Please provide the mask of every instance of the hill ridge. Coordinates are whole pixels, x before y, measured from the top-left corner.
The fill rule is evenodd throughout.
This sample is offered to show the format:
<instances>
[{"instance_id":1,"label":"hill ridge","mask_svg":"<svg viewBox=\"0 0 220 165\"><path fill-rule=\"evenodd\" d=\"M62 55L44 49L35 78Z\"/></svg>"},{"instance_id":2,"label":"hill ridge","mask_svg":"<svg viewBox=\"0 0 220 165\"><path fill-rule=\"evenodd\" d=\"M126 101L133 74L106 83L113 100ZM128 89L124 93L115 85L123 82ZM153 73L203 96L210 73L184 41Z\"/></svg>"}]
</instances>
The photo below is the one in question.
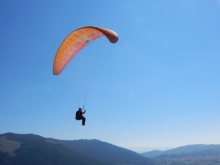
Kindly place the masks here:
<instances>
[{"instance_id":1,"label":"hill ridge","mask_svg":"<svg viewBox=\"0 0 220 165\"><path fill-rule=\"evenodd\" d=\"M192 144L188 145L182 146L175 148L163 151L157 150L155 150L147 152L141 153L141 155L152 158L161 155L162 155L179 154L199 152L202 151L216 149L220 149L220 144L195 144L193 146Z\"/></svg>"},{"instance_id":2,"label":"hill ridge","mask_svg":"<svg viewBox=\"0 0 220 165\"><path fill-rule=\"evenodd\" d=\"M41 136L33 134L24 134L6 133L4 134L0 134L0 138L5 137L9 140L21 143L21 147L17 149L13 152L17 155L15 156L9 156L11 154L0 151L0 165L14 165L12 164L20 165L26 165L30 164L35 165L45 165L51 164L58 165L62 164L69 165L74 163L78 165L94 165L92 164L101 165L114 165L118 164L137 165L155 165L160 164L155 161L151 159L145 157L137 153L115 145L95 139L91 140L60 140L49 138L45 138Z\"/></svg>"}]
</instances>

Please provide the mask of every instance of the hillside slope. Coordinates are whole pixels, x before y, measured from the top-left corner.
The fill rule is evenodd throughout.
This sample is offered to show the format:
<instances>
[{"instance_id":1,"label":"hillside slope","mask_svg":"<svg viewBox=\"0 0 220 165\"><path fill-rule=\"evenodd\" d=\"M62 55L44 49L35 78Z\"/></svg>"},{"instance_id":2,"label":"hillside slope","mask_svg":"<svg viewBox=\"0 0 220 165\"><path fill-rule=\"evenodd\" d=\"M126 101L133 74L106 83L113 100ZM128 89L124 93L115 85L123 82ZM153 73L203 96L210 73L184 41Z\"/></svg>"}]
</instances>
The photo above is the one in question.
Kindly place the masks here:
<instances>
[{"instance_id":1,"label":"hillside slope","mask_svg":"<svg viewBox=\"0 0 220 165\"><path fill-rule=\"evenodd\" d=\"M66 147L48 140L48 139L36 135L30 134L23 135L10 133L0 134L0 165L47 165L51 164L56 165L62 165L60 164L71 165L75 164L78 165L92 165L96 164L101 165L105 164L106 165L110 165L110 164L93 159L85 156L79 153L73 151Z\"/></svg>"},{"instance_id":2,"label":"hillside slope","mask_svg":"<svg viewBox=\"0 0 220 165\"><path fill-rule=\"evenodd\" d=\"M210 145L200 144L197 144L193 145L188 145L179 147L172 149L171 149L164 151L155 150L153 151L142 153L141 155L151 158L156 157L160 155L164 155L164 154L168 155L173 154L181 154L186 153L184 154L190 153L203 151L208 150L216 150L220 149L220 145Z\"/></svg>"},{"instance_id":3,"label":"hillside slope","mask_svg":"<svg viewBox=\"0 0 220 165\"><path fill-rule=\"evenodd\" d=\"M0 134L0 165L51 165L102 165L158 165L157 161L147 158L136 153L132 151L119 147L113 145L108 143L102 142L98 140L74 140L70 141L58 140L47 138L32 134L21 134L7 133L5 134Z\"/></svg>"},{"instance_id":4,"label":"hillside slope","mask_svg":"<svg viewBox=\"0 0 220 165\"><path fill-rule=\"evenodd\" d=\"M95 159L101 161L106 161L112 164L125 164L144 165L157 164L155 160L154 162L153 160L140 155L135 152L116 146L108 143L97 140L79 140L65 141L53 139L50 139L50 140L63 145L71 149L76 152L80 152L79 153Z\"/></svg>"},{"instance_id":5,"label":"hillside slope","mask_svg":"<svg viewBox=\"0 0 220 165\"><path fill-rule=\"evenodd\" d=\"M175 164L184 165L220 165L220 149L210 149L212 150L207 150L196 152L187 153L183 154L179 154L161 155L160 156L153 158L156 160L167 165Z\"/></svg>"}]
</instances>

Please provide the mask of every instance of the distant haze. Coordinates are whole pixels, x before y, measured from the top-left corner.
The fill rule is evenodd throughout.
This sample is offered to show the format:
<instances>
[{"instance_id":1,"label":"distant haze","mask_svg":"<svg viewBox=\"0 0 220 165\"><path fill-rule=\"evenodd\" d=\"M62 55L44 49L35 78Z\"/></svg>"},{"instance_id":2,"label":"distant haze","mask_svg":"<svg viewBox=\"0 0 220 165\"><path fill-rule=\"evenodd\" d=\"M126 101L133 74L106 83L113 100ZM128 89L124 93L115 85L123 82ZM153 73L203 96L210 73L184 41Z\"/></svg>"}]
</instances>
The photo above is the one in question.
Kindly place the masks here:
<instances>
[{"instance_id":1,"label":"distant haze","mask_svg":"<svg viewBox=\"0 0 220 165\"><path fill-rule=\"evenodd\" d=\"M131 147L126 149L129 149L138 153L146 152L156 150L161 150L162 151L174 148L175 147L160 147L156 148L148 147Z\"/></svg>"}]
</instances>

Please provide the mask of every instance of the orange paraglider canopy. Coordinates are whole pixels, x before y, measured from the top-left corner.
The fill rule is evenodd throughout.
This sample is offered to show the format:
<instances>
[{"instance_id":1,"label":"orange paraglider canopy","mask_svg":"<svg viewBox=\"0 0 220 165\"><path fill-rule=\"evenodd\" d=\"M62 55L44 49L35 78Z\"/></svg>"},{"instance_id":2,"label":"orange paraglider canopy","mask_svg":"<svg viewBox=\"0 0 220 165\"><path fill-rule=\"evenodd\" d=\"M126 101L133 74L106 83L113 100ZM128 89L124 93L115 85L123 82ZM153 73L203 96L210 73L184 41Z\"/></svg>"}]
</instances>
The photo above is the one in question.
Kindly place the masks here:
<instances>
[{"instance_id":1,"label":"orange paraglider canopy","mask_svg":"<svg viewBox=\"0 0 220 165\"><path fill-rule=\"evenodd\" d=\"M56 75L60 74L62 71L74 56L84 47L92 41L102 36L106 36L111 43L115 43L118 41L118 37L116 33L114 31L107 29L98 27L90 26L86 26L88 27L83 27L76 30L69 34L60 46L57 52L54 60L53 69L53 74Z\"/></svg>"}]
</instances>

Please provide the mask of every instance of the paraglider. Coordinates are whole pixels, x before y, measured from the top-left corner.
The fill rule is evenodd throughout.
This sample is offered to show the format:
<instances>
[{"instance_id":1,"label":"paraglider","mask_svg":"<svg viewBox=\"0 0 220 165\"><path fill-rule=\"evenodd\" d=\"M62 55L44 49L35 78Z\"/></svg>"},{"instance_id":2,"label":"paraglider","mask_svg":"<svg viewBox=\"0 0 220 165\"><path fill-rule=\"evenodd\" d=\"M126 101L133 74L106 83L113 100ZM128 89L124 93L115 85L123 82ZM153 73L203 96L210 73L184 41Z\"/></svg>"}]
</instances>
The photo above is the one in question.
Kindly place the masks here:
<instances>
[{"instance_id":1,"label":"paraglider","mask_svg":"<svg viewBox=\"0 0 220 165\"><path fill-rule=\"evenodd\" d=\"M53 74L56 75L60 74L62 71L74 56L82 49L92 41L102 36L106 36L111 43L115 43L118 41L118 37L116 33L113 31L108 29L92 26L86 26L88 27L83 27L76 30L69 34L60 46L57 52L54 60L53 69Z\"/></svg>"},{"instance_id":2,"label":"paraglider","mask_svg":"<svg viewBox=\"0 0 220 165\"><path fill-rule=\"evenodd\" d=\"M82 124L84 127L86 119L82 114L83 114L87 111L85 110L84 109L84 113L80 107L78 111L76 111L76 114L75 119L78 120L82 120Z\"/></svg>"},{"instance_id":3,"label":"paraglider","mask_svg":"<svg viewBox=\"0 0 220 165\"><path fill-rule=\"evenodd\" d=\"M53 66L53 74L55 75L59 75L73 58L75 57L77 53L81 50L92 41L104 36L111 42L109 43L116 43L118 40L118 36L114 31L104 28L92 26L87 26L75 30L66 37L60 46L55 56ZM79 109L76 113L76 120L82 120L82 125L85 125L85 117L81 114L85 114L85 110L83 113L81 108L79 108Z\"/></svg>"}]
</instances>

